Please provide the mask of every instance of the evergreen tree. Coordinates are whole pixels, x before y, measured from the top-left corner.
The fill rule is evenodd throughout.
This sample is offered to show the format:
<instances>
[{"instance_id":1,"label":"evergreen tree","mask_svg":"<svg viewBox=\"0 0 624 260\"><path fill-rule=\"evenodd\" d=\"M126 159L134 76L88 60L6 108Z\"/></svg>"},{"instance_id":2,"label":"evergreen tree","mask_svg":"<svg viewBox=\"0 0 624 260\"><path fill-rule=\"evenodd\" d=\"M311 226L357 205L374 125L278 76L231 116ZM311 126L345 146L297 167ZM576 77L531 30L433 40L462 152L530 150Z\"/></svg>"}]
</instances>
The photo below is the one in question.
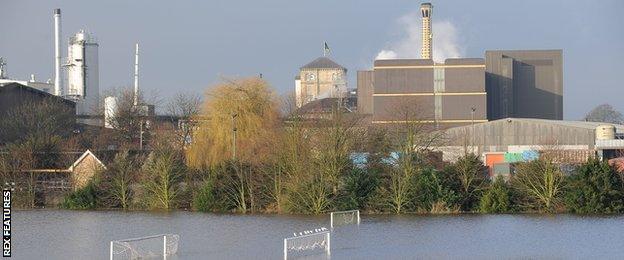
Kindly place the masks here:
<instances>
[{"instance_id":1,"label":"evergreen tree","mask_svg":"<svg viewBox=\"0 0 624 260\"><path fill-rule=\"evenodd\" d=\"M480 212L485 213L505 213L511 211L511 194L509 186L505 182L503 178L500 175L490 186L481 198L479 206Z\"/></svg>"},{"instance_id":2,"label":"evergreen tree","mask_svg":"<svg viewBox=\"0 0 624 260\"><path fill-rule=\"evenodd\" d=\"M592 213L620 213L624 212L624 186L621 180L613 168L606 162L601 162L597 159L591 159L579 168L577 173L573 175L569 178L569 186L566 193L565 202L567 207L570 212L585 214Z\"/></svg>"}]
</instances>

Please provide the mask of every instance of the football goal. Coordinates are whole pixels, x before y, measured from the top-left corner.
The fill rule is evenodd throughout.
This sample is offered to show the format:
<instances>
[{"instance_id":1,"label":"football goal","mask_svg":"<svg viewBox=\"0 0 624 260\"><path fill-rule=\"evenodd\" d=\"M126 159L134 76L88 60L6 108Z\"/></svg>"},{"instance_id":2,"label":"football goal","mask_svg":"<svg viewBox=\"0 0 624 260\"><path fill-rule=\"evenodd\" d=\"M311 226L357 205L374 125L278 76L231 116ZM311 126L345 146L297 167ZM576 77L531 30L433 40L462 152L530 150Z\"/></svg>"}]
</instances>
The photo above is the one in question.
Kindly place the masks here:
<instances>
[{"instance_id":1,"label":"football goal","mask_svg":"<svg viewBox=\"0 0 624 260\"><path fill-rule=\"evenodd\" d=\"M307 234L284 239L284 260L287 260L289 255L294 256L300 256L307 255L316 254L320 253L324 251L328 255L330 255L330 231L325 231L321 232L317 232L315 233L311 232ZM325 227L324 230L328 230Z\"/></svg>"},{"instance_id":2,"label":"football goal","mask_svg":"<svg viewBox=\"0 0 624 260\"><path fill-rule=\"evenodd\" d=\"M331 212L330 215L330 226L332 229L337 226L354 224L359 225L360 223L360 214L359 210L348 210L350 211L345 211Z\"/></svg>"},{"instance_id":3,"label":"football goal","mask_svg":"<svg viewBox=\"0 0 624 260\"><path fill-rule=\"evenodd\" d=\"M173 234L161 234L157 235L135 238L112 241L110 243L110 260L117 259L133 259L159 257L161 256L165 259L167 255L172 255L177 253L179 241L179 235Z\"/></svg>"}]
</instances>

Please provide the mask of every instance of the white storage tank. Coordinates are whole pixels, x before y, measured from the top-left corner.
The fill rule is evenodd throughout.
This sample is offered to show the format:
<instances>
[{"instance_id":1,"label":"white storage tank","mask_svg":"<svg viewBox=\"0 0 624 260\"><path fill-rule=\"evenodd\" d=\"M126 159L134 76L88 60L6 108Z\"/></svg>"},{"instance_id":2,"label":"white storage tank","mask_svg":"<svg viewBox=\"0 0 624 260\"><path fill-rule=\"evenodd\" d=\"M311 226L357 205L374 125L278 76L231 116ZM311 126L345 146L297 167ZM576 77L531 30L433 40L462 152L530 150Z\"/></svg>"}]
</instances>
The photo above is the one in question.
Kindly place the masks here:
<instances>
[{"instance_id":1,"label":"white storage tank","mask_svg":"<svg viewBox=\"0 0 624 260\"><path fill-rule=\"evenodd\" d=\"M67 63L64 65L67 70L67 87L64 94L66 98L76 101L77 105L77 114L82 115L95 115L98 113L97 109L99 101L99 85L98 52L98 44L95 38L87 32L82 30L69 38Z\"/></svg>"},{"instance_id":2,"label":"white storage tank","mask_svg":"<svg viewBox=\"0 0 624 260\"><path fill-rule=\"evenodd\" d=\"M596 129L596 140L611 140L615 139L615 134L616 130L615 126L606 124L604 125L599 125Z\"/></svg>"}]
</instances>

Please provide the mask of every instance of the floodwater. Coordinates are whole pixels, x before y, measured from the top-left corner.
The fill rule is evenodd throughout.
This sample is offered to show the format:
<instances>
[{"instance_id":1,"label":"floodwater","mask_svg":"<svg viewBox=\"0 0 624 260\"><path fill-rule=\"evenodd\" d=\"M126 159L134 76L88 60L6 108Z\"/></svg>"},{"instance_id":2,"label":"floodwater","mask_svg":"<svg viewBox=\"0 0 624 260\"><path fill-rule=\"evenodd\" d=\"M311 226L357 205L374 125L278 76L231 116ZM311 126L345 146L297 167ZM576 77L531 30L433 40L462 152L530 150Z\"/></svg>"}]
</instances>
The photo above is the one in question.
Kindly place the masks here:
<instances>
[{"instance_id":1,"label":"floodwater","mask_svg":"<svg viewBox=\"0 0 624 260\"><path fill-rule=\"evenodd\" d=\"M407 215L403 216L383 215L363 215L360 226L347 226L336 228L331 232L331 259L624 259L624 216L522 215L467 215L433 216ZM329 226L329 216L248 215L211 214L192 212L150 213L144 212L41 210L14 211L12 218L12 254L14 259L109 259L109 241L165 233L180 234L178 254L167 259L283 259L283 239L291 236L296 232ZM319 254L305 259L328 259L327 255Z\"/></svg>"}]
</instances>

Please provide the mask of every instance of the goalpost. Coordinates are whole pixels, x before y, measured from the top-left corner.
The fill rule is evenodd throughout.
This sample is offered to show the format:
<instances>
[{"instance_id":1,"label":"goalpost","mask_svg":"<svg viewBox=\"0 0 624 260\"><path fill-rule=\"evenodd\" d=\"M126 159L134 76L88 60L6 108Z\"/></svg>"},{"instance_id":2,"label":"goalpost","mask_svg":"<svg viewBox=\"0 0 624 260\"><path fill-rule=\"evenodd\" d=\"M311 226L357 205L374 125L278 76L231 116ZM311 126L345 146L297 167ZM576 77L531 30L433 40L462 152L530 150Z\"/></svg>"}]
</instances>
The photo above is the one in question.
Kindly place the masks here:
<instances>
[{"instance_id":1,"label":"goalpost","mask_svg":"<svg viewBox=\"0 0 624 260\"><path fill-rule=\"evenodd\" d=\"M172 255L177 253L179 241L179 235L175 234L161 234L157 235L111 241L110 244L110 260L117 259L134 259L161 256L166 259L166 255Z\"/></svg>"},{"instance_id":2,"label":"goalpost","mask_svg":"<svg viewBox=\"0 0 624 260\"><path fill-rule=\"evenodd\" d=\"M321 249L323 249L329 257L330 253L330 231L325 231L287 238L284 239L284 260L288 260L288 255L290 251L293 251L300 254L304 251L318 251Z\"/></svg>"},{"instance_id":3,"label":"goalpost","mask_svg":"<svg viewBox=\"0 0 624 260\"><path fill-rule=\"evenodd\" d=\"M330 215L330 226L332 229L336 226L354 224L360 225L360 214L359 210L348 210L350 211L345 211L331 212Z\"/></svg>"}]
</instances>

